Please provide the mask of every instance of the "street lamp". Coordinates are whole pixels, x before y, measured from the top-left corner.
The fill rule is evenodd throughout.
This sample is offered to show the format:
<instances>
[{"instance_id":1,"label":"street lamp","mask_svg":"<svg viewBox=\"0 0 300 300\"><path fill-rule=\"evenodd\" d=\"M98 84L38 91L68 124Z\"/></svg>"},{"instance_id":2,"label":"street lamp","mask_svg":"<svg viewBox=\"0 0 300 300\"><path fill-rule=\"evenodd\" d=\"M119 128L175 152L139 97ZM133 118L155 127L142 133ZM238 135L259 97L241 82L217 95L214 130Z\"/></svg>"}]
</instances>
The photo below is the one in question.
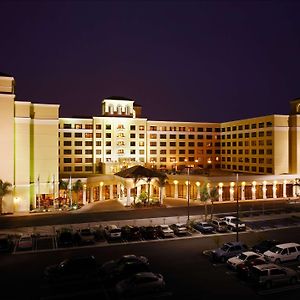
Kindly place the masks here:
<instances>
[{"instance_id":1,"label":"street lamp","mask_svg":"<svg viewBox=\"0 0 300 300\"><path fill-rule=\"evenodd\" d=\"M236 213L237 217L236 228L236 240L238 243L239 239L239 227L238 229L239 222L238 224L239 216L239 206L238 191L238 173L236 173Z\"/></svg>"}]
</instances>

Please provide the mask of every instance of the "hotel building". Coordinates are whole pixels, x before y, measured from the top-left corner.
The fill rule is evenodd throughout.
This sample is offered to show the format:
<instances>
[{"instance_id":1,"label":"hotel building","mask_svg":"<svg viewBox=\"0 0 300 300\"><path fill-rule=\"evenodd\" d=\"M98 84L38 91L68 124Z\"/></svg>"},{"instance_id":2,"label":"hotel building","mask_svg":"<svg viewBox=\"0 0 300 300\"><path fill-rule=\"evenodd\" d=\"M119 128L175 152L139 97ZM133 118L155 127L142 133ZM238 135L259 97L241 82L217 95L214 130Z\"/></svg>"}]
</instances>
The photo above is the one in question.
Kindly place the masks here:
<instances>
[{"instance_id":1,"label":"hotel building","mask_svg":"<svg viewBox=\"0 0 300 300\"><path fill-rule=\"evenodd\" d=\"M178 198L187 197L186 175L177 175L188 167L193 167L190 177L191 187L191 199L200 198L200 186L205 183L218 186L220 200L234 200L235 171L240 173L241 189L239 197L243 199L295 197L297 193L294 183L296 178L300 177L300 98L291 102L291 115L272 115L222 123L184 122L174 121L152 121L142 116L142 108L131 99L120 97L107 97L99 106L99 116L71 118L59 118L58 105L35 104L29 102L15 101L13 77L0 76L1 147L2 157L9 158L5 161L6 167L0 169L0 179L13 183L14 191L10 203L15 204L15 210L28 210L31 204L34 208L38 197L54 199L58 194L58 178L75 180L80 179L84 182L83 203L115 198L128 204L132 201L132 193L138 196L145 187L143 182L136 189L132 182L123 180L114 174L123 168L138 164L161 170L172 171L163 192L166 197ZM159 188L158 184L153 180L150 195L157 195Z\"/></svg>"}]
</instances>

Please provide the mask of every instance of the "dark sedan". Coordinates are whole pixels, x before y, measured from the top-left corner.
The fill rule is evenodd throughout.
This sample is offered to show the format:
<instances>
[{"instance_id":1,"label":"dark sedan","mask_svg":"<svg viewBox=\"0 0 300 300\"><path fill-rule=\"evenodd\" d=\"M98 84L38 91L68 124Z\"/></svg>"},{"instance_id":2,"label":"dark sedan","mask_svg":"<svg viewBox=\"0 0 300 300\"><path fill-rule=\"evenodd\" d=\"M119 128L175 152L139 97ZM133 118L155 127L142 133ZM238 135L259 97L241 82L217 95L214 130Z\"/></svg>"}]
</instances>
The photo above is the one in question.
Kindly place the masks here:
<instances>
[{"instance_id":1,"label":"dark sedan","mask_svg":"<svg viewBox=\"0 0 300 300\"><path fill-rule=\"evenodd\" d=\"M199 231L204 234L206 234L213 233L214 231L214 227L208 223L206 222L197 222L193 224L193 228Z\"/></svg>"}]
</instances>

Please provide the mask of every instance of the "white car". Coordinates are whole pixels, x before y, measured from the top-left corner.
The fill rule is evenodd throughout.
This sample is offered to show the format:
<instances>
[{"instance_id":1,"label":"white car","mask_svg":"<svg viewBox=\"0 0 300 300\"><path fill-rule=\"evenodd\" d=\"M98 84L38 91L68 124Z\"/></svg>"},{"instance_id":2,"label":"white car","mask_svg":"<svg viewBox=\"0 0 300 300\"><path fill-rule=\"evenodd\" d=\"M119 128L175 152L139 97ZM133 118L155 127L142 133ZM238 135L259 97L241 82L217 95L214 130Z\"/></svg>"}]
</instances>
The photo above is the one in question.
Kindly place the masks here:
<instances>
[{"instance_id":1,"label":"white car","mask_svg":"<svg viewBox=\"0 0 300 300\"><path fill-rule=\"evenodd\" d=\"M149 294L162 291L165 287L165 282L163 277L161 274L157 274L150 272L142 272L136 274L129 278L121 281L116 284L116 291L118 295L130 296L131 295L141 295L145 296Z\"/></svg>"},{"instance_id":2,"label":"white car","mask_svg":"<svg viewBox=\"0 0 300 300\"><path fill-rule=\"evenodd\" d=\"M21 250L32 250L33 246L33 240L31 236L29 235L25 235L21 236L18 242L18 249Z\"/></svg>"},{"instance_id":3,"label":"white car","mask_svg":"<svg viewBox=\"0 0 300 300\"><path fill-rule=\"evenodd\" d=\"M292 260L296 260L300 261L300 244L296 243L285 243L283 244L279 244L273 247L269 250L263 253L265 260L269 262L274 262L278 264L284 261Z\"/></svg>"},{"instance_id":4,"label":"white car","mask_svg":"<svg viewBox=\"0 0 300 300\"><path fill-rule=\"evenodd\" d=\"M224 216L226 217L219 219L225 221L227 224L228 229L232 231L236 231L238 227L238 231L245 231L246 229L246 224L240 221L237 217L233 216Z\"/></svg>"},{"instance_id":5,"label":"white car","mask_svg":"<svg viewBox=\"0 0 300 300\"><path fill-rule=\"evenodd\" d=\"M254 259L260 258L261 256L261 255L252 251L247 251L242 253L237 256L231 258L227 260L227 262L228 266L234 269L236 269L238 265L247 262L245 261L250 261Z\"/></svg>"},{"instance_id":6,"label":"white car","mask_svg":"<svg viewBox=\"0 0 300 300\"><path fill-rule=\"evenodd\" d=\"M159 225L158 228L160 235L165 238L170 237L174 237L174 231L168 226L170 225Z\"/></svg>"},{"instance_id":7,"label":"white car","mask_svg":"<svg viewBox=\"0 0 300 300\"><path fill-rule=\"evenodd\" d=\"M105 227L104 231L107 238L108 239L120 239L121 237L121 229L115 225L109 225Z\"/></svg>"}]
</instances>

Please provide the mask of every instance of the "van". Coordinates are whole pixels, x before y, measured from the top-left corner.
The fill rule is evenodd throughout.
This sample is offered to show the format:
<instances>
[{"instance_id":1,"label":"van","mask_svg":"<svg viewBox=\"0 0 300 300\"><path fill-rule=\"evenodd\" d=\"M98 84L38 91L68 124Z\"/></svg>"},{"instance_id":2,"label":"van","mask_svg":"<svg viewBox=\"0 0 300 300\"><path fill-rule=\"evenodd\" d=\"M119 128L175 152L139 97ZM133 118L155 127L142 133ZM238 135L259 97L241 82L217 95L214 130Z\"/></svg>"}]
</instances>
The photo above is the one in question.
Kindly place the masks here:
<instances>
[{"instance_id":1,"label":"van","mask_svg":"<svg viewBox=\"0 0 300 300\"><path fill-rule=\"evenodd\" d=\"M296 243L285 243L283 244L279 244L273 247L269 250L263 253L264 257L265 260L269 262L276 262L274 263L279 264L282 262L292 260L296 260L300 261L300 244Z\"/></svg>"},{"instance_id":2,"label":"van","mask_svg":"<svg viewBox=\"0 0 300 300\"><path fill-rule=\"evenodd\" d=\"M221 220L215 219L211 221L210 224L211 225L214 227L215 231L222 233L224 233L228 231L227 228L227 223L223 220Z\"/></svg>"}]
</instances>

